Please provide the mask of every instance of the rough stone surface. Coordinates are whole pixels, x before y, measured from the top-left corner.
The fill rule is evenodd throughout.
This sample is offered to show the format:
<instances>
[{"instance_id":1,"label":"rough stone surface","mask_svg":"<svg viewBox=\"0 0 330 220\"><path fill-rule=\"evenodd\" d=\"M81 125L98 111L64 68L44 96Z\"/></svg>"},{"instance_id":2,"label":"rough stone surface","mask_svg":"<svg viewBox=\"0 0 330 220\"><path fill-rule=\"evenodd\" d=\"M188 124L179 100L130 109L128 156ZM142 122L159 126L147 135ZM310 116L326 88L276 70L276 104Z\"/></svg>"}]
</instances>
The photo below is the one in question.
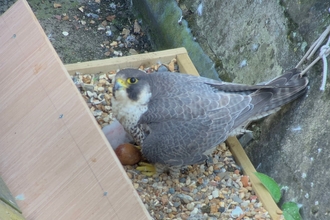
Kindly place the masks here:
<instances>
[{"instance_id":1,"label":"rough stone surface","mask_svg":"<svg viewBox=\"0 0 330 220\"><path fill-rule=\"evenodd\" d=\"M175 1L143 0L132 0L134 9L139 13L146 25L150 26L150 32L149 32L151 39L154 43L154 45L157 50L161 50L180 47L184 47L187 49L188 53L200 75L210 78L219 79L218 75L214 68L215 66L207 54L204 53L196 38L189 28L188 28L186 20L182 19L182 12Z\"/></svg>"},{"instance_id":2,"label":"rough stone surface","mask_svg":"<svg viewBox=\"0 0 330 220\"><path fill-rule=\"evenodd\" d=\"M238 5L236 1L219 1L213 0L204 2L203 13L201 16L197 16L197 24L201 29L200 33L206 40L208 45L211 49L218 60L222 65L218 67L219 74L224 78L228 78L237 82L243 82L249 84L253 84L268 80L281 73L283 68L295 65L297 59L286 59L287 55L293 54L292 48L287 40L286 32L287 28L286 18L282 16L283 10L280 5L273 1L244 1Z\"/></svg>"}]
</instances>

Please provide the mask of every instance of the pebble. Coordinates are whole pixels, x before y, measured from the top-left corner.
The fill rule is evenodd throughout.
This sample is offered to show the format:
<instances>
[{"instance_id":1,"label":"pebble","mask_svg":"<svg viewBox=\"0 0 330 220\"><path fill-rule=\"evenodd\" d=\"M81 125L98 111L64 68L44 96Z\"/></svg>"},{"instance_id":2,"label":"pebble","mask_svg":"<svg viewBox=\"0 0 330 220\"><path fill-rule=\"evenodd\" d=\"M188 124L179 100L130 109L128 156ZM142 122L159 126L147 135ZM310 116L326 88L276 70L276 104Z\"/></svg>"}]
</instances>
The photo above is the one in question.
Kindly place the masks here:
<instances>
[{"instance_id":1,"label":"pebble","mask_svg":"<svg viewBox=\"0 0 330 220\"><path fill-rule=\"evenodd\" d=\"M181 200L181 201L187 204L188 204L188 203L193 201L193 198L191 196L183 194L179 194L177 195Z\"/></svg>"},{"instance_id":2,"label":"pebble","mask_svg":"<svg viewBox=\"0 0 330 220\"><path fill-rule=\"evenodd\" d=\"M180 178L179 181L181 183L185 183L186 182L186 178Z\"/></svg>"},{"instance_id":3,"label":"pebble","mask_svg":"<svg viewBox=\"0 0 330 220\"><path fill-rule=\"evenodd\" d=\"M118 44L118 42L117 41L113 41L114 42L110 43L110 46L116 47Z\"/></svg>"},{"instance_id":4,"label":"pebble","mask_svg":"<svg viewBox=\"0 0 330 220\"><path fill-rule=\"evenodd\" d=\"M98 92L103 92L104 91L104 87L98 87L97 91L98 89Z\"/></svg>"},{"instance_id":5,"label":"pebble","mask_svg":"<svg viewBox=\"0 0 330 220\"><path fill-rule=\"evenodd\" d=\"M100 116L103 112L100 110L95 110L93 113L94 116Z\"/></svg>"},{"instance_id":6,"label":"pebble","mask_svg":"<svg viewBox=\"0 0 330 220\"><path fill-rule=\"evenodd\" d=\"M139 53L134 49L130 49L129 52L131 55L135 55Z\"/></svg>"},{"instance_id":7,"label":"pebble","mask_svg":"<svg viewBox=\"0 0 330 220\"><path fill-rule=\"evenodd\" d=\"M161 201L164 206L168 204L169 200L167 195L163 195L161 198Z\"/></svg>"},{"instance_id":8,"label":"pebble","mask_svg":"<svg viewBox=\"0 0 330 220\"><path fill-rule=\"evenodd\" d=\"M175 193L175 189L173 188L169 188L169 192L170 194L174 194Z\"/></svg>"},{"instance_id":9,"label":"pebble","mask_svg":"<svg viewBox=\"0 0 330 220\"><path fill-rule=\"evenodd\" d=\"M109 37L112 36L112 31L111 30L107 30L105 34L107 34L105 35Z\"/></svg>"},{"instance_id":10,"label":"pebble","mask_svg":"<svg viewBox=\"0 0 330 220\"><path fill-rule=\"evenodd\" d=\"M212 194L213 198L218 198L219 196L219 190L217 189L213 191L212 190Z\"/></svg>"},{"instance_id":11,"label":"pebble","mask_svg":"<svg viewBox=\"0 0 330 220\"><path fill-rule=\"evenodd\" d=\"M243 202L241 198L239 196L235 195L233 195L232 198L234 202L241 203Z\"/></svg>"},{"instance_id":12,"label":"pebble","mask_svg":"<svg viewBox=\"0 0 330 220\"><path fill-rule=\"evenodd\" d=\"M189 211L192 211L194 209L195 205L192 201L191 203L188 203L186 207Z\"/></svg>"},{"instance_id":13,"label":"pebble","mask_svg":"<svg viewBox=\"0 0 330 220\"><path fill-rule=\"evenodd\" d=\"M198 208L194 208L190 214L192 215L196 215L198 212L199 211Z\"/></svg>"},{"instance_id":14,"label":"pebble","mask_svg":"<svg viewBox=\"0 0 330 220\"><path fill-rule=\"evenodd\" d=\"M91 98L94 97L94 93L90 91L85 92L87 93L87 96Z\"/></svg>"},{"instance_id":15,"label":"pebble","mask_svg":"<svg viewBox=\"0 0 330 220\"><path fill-rule=\"evenodd\" d=\"M221 207L217 210L221 213L225 212L225 207Z\"/></svg>"},{"instance_id":16,"label":"pebble","mask_svg":"<svg viewBox=\"0 0 330 220\"><path fill-rule=\"evenodd\" d=\"M243 214L243 210L238 206L237 205L233 211L232 209L231 216L231 217L236 218Z\"/></svg>"},{"instance_id":17,"label":"pebble","mask_svg":"<svg viewBox=\"0 0 330 220\"><path fill-rule=\"evenodd\" d=\"M138 183L134 183L133 185L136 190L139 186L139 184Z\"/></svg>"},{"instance_id":18,"label":"pebble","mask_svg":"<svg viewBox=\"0 0 330 220\"><path fill-rule=\"evenodd\" d=\"M190 177L188 176L186 180L186 185L190 185L191 181Z\"/></svg>"}]
</instances>

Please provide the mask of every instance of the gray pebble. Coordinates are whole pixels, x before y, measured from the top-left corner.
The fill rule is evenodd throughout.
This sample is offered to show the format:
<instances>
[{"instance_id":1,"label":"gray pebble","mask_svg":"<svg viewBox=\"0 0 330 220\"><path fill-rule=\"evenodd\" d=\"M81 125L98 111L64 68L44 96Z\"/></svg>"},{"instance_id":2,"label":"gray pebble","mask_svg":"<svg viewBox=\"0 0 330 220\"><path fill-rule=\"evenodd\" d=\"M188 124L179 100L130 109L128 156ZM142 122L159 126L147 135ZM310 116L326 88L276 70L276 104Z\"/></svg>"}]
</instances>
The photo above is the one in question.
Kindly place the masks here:
<instances>
[{"instance_id":1,"label":"gray pebble","mask_svg":"<svg viewBox=\"0 0 330 220\"><path fill-rule=\"evenodd\" d=\"M221 207L217 210L221 213L223 213L225 211L225 207Z\"/></svg>"},{"instance_id":2,"label":"gray pebble","mask_svg":"<svg viewBox=\"0 0 330 220\"><path fill-rule=\"evenodd\" d=\"M169 188L169 191L167 191L171 194L174 194L175 193L175 189L173 188Z\"/></svg>"},{"instance_id":3,"label":"gray pebble","mask_svg":"<svg viewBox=\"0 0 330 220\"><path fill-rule=\"evenodd\" d=\"M177 195L181 200L181 201L187 204L188 204L188 203L193 201L193 198L191 196L183 194L179 194Z\"/></svg>"},{"instance_id":4,"label":"gray pebble","mask_svg":"<svg viewBox=\"0 0 330 220\"><path fill-rule=\"evenodd\" d=\"M181 183L185 183L186 182L186 178L180 178L179 181Z\"/></svg>"},{"instance_id":5,"label":"gray pebble","mask_svg":"<svg viewBox=\"0 0 330 220\"><path fill-rule=\"evenodd\" d=\"M186 207L189 211L192 211L194 208L195 204L192 202L190 203L188 203Z\"/></svg>"},{"instance_id":6,"label":"gray pebble","mask_svg":"<svg viewBox=\"0 0 330 220\"><path fill-rule=\"evenodd\" d=\"M191 211L191 215L196 215L198 212L199 211L198 208L194 208L192 212Z\"/></svg>"},{"instance_id":7,"label":"gray pebble","mask_svg":"<svg viewBox=\"0 0 330 220\"><path fill-rule=\"evenodd\" d=\"M232 196L233 201L237 202L238 203L242 203L243 202L242 199L239 198L239 196L235 195Z\"/></svg>"},{"instance_id":8,"label":"gray pebble","mask_svg":"<svg viewBox=\"0 0 330 220\"><path fill-rule=\"evenodd\" d=\"M218 189L214 189L216 190L212 191L212 194L213 198L218 198L219 196L219 190Z\"/></svg>"}]
</instances>

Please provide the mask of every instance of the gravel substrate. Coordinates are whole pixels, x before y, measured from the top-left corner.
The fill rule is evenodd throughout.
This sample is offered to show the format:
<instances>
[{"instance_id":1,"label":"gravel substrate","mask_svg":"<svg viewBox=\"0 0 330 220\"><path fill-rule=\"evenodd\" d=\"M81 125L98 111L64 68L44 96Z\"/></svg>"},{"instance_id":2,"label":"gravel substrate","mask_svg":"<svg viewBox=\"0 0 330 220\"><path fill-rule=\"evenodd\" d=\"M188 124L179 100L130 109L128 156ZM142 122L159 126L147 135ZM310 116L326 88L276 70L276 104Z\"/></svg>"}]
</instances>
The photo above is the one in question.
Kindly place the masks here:
<instances>
[{"instance_id":1,"label":"gravel substrate","mask_svg":"<svg viewBox=\"0 0 330 220\"><path fill-rule=\"evenodd\" d=\"M204 164L189 166L183 170L178 178L173 178L165 173L162 174L157 177L147 177L135 169L137 165L131 166L123 166L134 187L137 191L150 214L155 219L227 219L270 219L269 215L253 191L248 177L241 174L241 169L236 164L231 153L224 142L218 146L214 152ZM112 122L111 104L112 82L116 72L110 72L108 73L98 73L91 75L82 75L78 73L72 77L95 117L101 128ZM159 68L169 69L173 71L177 71L174 58L171 63L163 65L157 64L148 68L141 67L139 68L151 73Z\"/></svg>"}]
</instances>

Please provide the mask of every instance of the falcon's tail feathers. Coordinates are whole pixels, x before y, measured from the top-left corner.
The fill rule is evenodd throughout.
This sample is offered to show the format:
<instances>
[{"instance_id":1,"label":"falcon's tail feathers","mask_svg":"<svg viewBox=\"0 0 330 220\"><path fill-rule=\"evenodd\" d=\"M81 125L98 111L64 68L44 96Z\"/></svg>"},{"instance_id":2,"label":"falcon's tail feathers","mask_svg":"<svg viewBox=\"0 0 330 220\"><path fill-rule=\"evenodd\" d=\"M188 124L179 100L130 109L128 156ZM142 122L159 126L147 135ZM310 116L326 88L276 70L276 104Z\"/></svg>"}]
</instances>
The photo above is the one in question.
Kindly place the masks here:
<instances>
[{"instance_id":1,"label":"falcon's tail feathers","mask_svg":"<svg viewBox=\"0 0 330 220\"><path fill-rule=\"evenodd\" d=\"M251 98L251 105L242 112L240 117L235 121L234 127L238 127L248 120L261 118L270 114L277 110L282 106L294 100L306 92L308 83L308 78L300 75L300 71L293 69L265 84L265 87L256 90L250 94Z\"/></svg>"}]
</instances>

